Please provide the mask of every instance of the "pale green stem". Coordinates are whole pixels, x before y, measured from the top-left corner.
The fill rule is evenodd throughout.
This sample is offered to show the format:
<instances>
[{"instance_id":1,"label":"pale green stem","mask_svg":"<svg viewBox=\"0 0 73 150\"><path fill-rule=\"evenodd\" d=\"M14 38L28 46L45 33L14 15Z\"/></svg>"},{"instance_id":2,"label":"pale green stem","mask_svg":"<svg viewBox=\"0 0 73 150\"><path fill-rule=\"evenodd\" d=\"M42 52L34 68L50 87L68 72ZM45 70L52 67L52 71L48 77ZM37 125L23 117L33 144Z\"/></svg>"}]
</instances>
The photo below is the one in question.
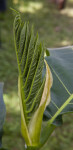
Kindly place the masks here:
<instances>
[{"instance_id":1,"label":"pale green stem","mask_svg":"<svg viewBox=\"0 0 73 150\"><path fill-rule=\"evenodd\" d=\"M55 114L50 120L48 123L50 124L54 123L53 122L56 118L62 111L69 103L73 98L73 93L65 102L59 109Z\"/></svg>"}]
</instances>

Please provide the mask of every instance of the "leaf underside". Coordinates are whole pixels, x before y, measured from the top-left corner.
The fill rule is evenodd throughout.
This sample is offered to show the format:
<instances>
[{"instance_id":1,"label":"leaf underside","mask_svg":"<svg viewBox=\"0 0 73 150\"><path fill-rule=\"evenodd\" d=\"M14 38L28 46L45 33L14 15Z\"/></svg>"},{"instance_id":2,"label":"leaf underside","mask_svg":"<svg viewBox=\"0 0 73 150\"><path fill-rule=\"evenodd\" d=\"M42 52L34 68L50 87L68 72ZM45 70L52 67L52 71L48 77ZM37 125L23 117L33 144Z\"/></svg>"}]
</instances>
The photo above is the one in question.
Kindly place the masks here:
<instances>
[{"instance_id":1,"label":"leaf underside","mask_svg":"<svg viewBox=\"0 0 73 150\"><path fill-rule=\"evenodd\" d=\"M20 80L21 92L22 102L24 114L26 123L28 124L31 118L34 111L38 108L42 94L45 82L45 75L43 79L42 77L42 73L44 64L44 49L38 39L38 33L35 37L34 34L33 27L30 27L28 22L24 23L21 21L20 14L18 14L15 19L14 24L14 31L15 41L16 51L18 67Z\"/></svg>"},{"instance_id":2,"label":"leaf underside","mask_svg":"<svg viewBox=\"0 0 73 150\"><path fill-rule=\"evenodd\" d=\"M47 120L52 119L52 118L56 113L63 105L65 103L67 102L66 106L60 113L57 118L56 117L53 123L53 124L57 125L57 126L62 124L63 120L62 122L62 115L66 113L73 112L73 94L72 96L73 92L73 48L71 45L70 47L60 48L49 49L50 53L50 56L45 58L47 59L46 60L51 69L53 76L53 85L51 91L51 101L50 105L48 105L44 113L44 118L42 119ZM67 101L67 99L70 99L71 96L71 98L70 102L68 102ZM45 73L45 69L44 67L44 71Z\"/></svg>"}]
</instances>

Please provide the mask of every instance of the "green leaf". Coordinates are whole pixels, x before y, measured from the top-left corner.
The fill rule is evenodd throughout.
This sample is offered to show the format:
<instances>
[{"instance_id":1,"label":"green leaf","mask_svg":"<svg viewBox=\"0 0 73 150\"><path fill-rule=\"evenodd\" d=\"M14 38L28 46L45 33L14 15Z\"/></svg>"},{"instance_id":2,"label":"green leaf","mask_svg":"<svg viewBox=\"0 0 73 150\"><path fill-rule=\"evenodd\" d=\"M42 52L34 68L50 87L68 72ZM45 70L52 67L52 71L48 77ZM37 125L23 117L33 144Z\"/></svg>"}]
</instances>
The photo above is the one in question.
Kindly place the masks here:
<instances>
[{"instance_id":1,"label":"green leaf","mask_svg":"<svg viewBox=\"0 0 73 150\"><path fill-rule=\"evenodd\" d=\"M40 42L39 41L38 35L37 33L35 37L33 27L32 28L30 27L28 22L24 23L22 23L19 12L15 18L14 25L14 31L15 47L17 59L19 74L18 87L18 91L20 100L21 116L21 131L27 145L35 147L39 145L40 139L41 130L43 115L44 111L46 107L50 102L50 91L52 84L52 75L49 67L46 61L45 60L45 65L44 62L44 48ZM42 75L44 64L46 67L46 80L45 78L45 74L42 78Z\"/></svg>"},{"instance_id":2,"label":"green leaf","mask_svg":"<svg viewBox=\"0 0 73 150\"><path fill-rule=\"evenodd\" d=\"M31 119L32 113L33 112L35 108L34 104L33 106L31 105L35 102L34 101L36 94L39 90L41 88L43 79L42 78L42 74L44 62L44 49L40 43L38 43L38 35L34 36L34 32L32 28L30 28L29 24L26 22L23 26L20 32L18 33L20 27L22 23L21 19L19 14L18 14L15 19L14 24L14 30L15 40L16 52L18 65L20 81L22 99L23 107L25 109L23 109L25 117L26 122L28 123L30 119L29 120L29 116ZM29 113L29 108L30 108L32 107L30 114ZM39 104L39 100L40 101L39 99L37 104ZM19 39L18 37L19 35ZM38 108L38 105L37 106Z\"/></svg>"},{"instance_id":3,"label":"green leaf","mask_svg":"<svg viewBox=\"0 0 73 150\"><path fill-rule=\"evenodd\" d=\"M53 49L49 49L50 53L50 56L45 58L47 59L46 60L48 64L49 65L53 75L53 85L51 91L51 101L50 105L48 105L45 111L44 116L44 120L49 120L50 125L52 123L56 125L61 125L62 123L62 115L66 113L73 112L73 47L71 46L69 46L69 47ZM44 70L45 72L45 69Z\"/></svg>"},{"instance_id":4,"label":"green leaf","mask_svg":"<svg viewBox=\"0 0 73 150\"><path fill-rule=\"evenodd\" d=\"M0 148L2 148L2 142L3 128L4 122L6 114L5 103L4 105L3 96L3 84L4 83L0 82Z\"/></svg>"},{"instance_id":5,"label":"green leaf","mask_svg":"<svg viewBox=\"0 0 73 150\"><path fill-rule=\"evenodd\" d=\"M19 13L18 13L14 21L14 32L15 46L17 59L19 74L19 78L18 85L20 102L21 112L21 131L26 143L28 146L33 145L38 145L40 137L41 127L42 123L42 119L45 107L46 107L47 103L48 96L49 94L49 102L50 100L50 90L52 83L51 83L52 78L50 70L45 60L46 67L48 71L46 73L46 79L47 81L48 78L48 82L46 81L45 82L45 75L42 79L42 75L44 64L44 48L40 42L39 41L38 35L37 33L35 37L33 27L30 27L28 22L24 23L22 21ZM36 124L36 120L38 119L38 124ZM45 85L46 92L44 91L44 87ZM36 132L35 133L35 128L38 131ZM44 96L43 94L43 90L44 92L45 95ZM37 118L38 116L39 114L39 119ZM42 94L43 95L43 99L42 96ZM47 90L46 88L47 86ZM48 84L48 87L47 85Z\"/></svg>"}]
</instances>

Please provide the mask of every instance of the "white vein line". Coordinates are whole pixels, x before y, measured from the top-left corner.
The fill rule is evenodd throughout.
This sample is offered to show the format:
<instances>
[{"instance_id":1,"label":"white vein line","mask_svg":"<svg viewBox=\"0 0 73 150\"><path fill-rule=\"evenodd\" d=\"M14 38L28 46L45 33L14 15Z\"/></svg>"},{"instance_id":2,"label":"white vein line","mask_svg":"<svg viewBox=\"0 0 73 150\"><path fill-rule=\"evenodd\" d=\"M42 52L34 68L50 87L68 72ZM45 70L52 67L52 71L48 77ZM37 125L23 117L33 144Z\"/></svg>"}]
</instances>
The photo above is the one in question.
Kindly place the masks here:
<instances>
[{"instance_id":1,"label":"white vein line","mask_svg":"<svg viewBox=\"0 0 73 150\"><path fill-rule=\"evenodd\" d=\"M73 46L68 46L66 47L55 48L46 48L49 50L56 50L65 49L63 50L71 48L73 51Z\"/></svg>"},{"instance_id":2,"label":"white vein line","mask_svg":"<svg viewBox=\"0 0 73 150\"><path fill-rule=\"evenodd\" d=\"M49 111L48 112L49 116L52 118L54 116L51 115ZM46 110L45 112L47 112ZM46 114L46 116L47 116L47 115Z\"/></svg>"},{"instance_id":3,"label":"white vein line","mask_svg":"<svg viewBox=\"0 0 73 150\"><path fill-rule=\"evenodd\" d=\"M51 101L56 108L59 109L57 105L56 105L54 101L51 100Z\"/></svg>"},{"instance_id":4,"label":"white vein line","mask_svg":"<svg viewBox=\"0 0 73 150\"><path fill-rule=\"evenodd\" d=\"M55 70L54 70L52 66L51 67L54 73L58 79L65 89L70 96L71 94L66 87L60 78L57 74Z\"/></svg>"}]
</instances>

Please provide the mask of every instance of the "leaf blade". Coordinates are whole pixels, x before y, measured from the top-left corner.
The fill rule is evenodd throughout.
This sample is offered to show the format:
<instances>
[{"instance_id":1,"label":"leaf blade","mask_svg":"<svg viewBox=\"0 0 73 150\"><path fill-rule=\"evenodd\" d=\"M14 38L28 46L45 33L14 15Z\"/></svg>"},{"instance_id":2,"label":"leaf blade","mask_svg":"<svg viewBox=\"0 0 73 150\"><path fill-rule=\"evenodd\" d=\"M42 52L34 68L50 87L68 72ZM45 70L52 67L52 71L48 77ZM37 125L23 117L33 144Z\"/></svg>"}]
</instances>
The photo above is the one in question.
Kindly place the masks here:
<instances>
[{"instance_id":1,"label":"leaf blade","mask_svg":"<svg viewBox=\"0 0 73 150\"><path fill-rule=\"evenodd\" d=\"M73 84L72 86L73 77L72 79L73 73L73 68L72 70L73 62L73 47L70 46L70 47L63 48L57 49L56 48L52 50L51 48L50 51L50 56L48 57L46 57L47 62L51 69L53 76L54 83L52 88L51 90L52 100L50 104L46 109L45 113L44 114L44 119L50 120L52 117L58 110L62 105L69 97L73 92ZM73 112L73 105L68 104L59 115L59 116L65 113L69 112ZM53 123L57 125L62 124L62 119L63 118L59 117L59 121L57 123L57 117L56 119ZM73 98L71 102L72 104L73 102ZM54 104L55 102L55 106Z\"/></svg>"}]
</instances>

